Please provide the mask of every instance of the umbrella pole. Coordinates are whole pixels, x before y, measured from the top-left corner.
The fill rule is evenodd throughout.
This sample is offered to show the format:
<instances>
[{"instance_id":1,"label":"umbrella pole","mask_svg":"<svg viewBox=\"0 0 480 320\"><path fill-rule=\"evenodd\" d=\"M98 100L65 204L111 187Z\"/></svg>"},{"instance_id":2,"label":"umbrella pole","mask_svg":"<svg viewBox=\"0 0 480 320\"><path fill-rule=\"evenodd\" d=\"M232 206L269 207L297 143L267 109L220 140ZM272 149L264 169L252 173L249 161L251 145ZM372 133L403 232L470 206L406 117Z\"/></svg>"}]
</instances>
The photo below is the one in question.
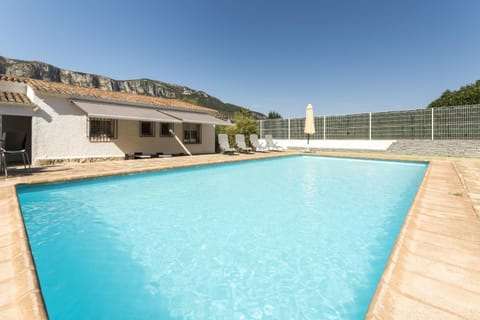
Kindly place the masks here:
<instances>
[{"instance_id":1,"label":"umbrella pole","mask_svg":"<svg viewBox=\"0 0 480 320\"><path fill-rule=\"evenodd\" d=\"M309 147L309 138L310 134L307 134L307 147L305 151L306 152L310 152Z\"/></svg>"}]
</instances>

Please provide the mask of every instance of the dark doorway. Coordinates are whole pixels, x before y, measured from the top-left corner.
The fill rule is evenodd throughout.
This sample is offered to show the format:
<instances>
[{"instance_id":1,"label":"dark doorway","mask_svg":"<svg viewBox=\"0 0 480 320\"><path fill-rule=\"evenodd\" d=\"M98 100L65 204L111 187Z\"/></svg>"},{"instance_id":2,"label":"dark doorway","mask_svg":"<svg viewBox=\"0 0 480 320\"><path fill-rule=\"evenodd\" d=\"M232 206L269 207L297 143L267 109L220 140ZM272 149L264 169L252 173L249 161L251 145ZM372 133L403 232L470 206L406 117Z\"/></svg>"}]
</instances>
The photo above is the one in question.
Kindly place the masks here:
<instances>
[{"instance_id":1,"label":"dark doorway","mask_svg":"<svg viewBox=\"0 0 480 320\"><path fill-rule=\"evenodd\" d=\"M32 131L32 117L23 116L19 116L1 115L1 129L2 133L5 132L26 132L27 137L26 140L26 149L30 160L32 161L31 153ZM7 158L8 162L23 162L20 154L14 158L14 156L10 156Z\"/></svg>"}]
</instances>

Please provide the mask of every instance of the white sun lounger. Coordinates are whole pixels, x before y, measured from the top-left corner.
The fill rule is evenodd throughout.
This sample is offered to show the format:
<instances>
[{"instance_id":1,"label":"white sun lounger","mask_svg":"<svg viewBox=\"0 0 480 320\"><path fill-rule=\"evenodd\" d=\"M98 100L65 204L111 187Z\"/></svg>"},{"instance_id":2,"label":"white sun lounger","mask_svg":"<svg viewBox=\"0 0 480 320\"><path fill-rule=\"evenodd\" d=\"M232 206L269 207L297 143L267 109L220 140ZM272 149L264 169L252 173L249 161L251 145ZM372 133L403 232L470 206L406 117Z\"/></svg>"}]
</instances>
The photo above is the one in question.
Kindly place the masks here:
<instances>
[{"instance_id":1,"label":"white sun lounger","mask_svg":"<svg viewBox=\"0 0 480 320\"><path fill-rule=\"evenodd\" d=\"M268 152L268 148L260 143L258 140L258 138L257 134L251 134L250 137L250 141L252 145L255 149L256 152Z\"/></svg>"},{"instance_id":2,"label":"white sun lounger","mask_svg":"<svg viewBox=\"0 0 480 320\"><path fill-rule=\"evenodd\" d=\"M243 134L236 134L235 137L236 144L240 152L244 152L248 153L252 152L252 148L246 146L245 138Z\"/></svg>"},{"instance_id":3,"label":"white sun lounger","mask_svg":"<svg viewBox=\"0 0 480 320\"><path fill-rule=\"evenodd\" d=\"M234 154L236 150L236 149L230 147L227 134L218 134L218 140L221 152L224 154Z\"/></svg>"},{"instance_id":4,"label":"white sun lounger","mask_svg":"<svg viewBox=\"0 0 480 320\"><path fill-rule=\"evenodd\" d=\"M284 151L285 149L274 142L273 139L272 135L265 135L265 139L268 150L275 151Z\"/></svg>"}]
</instances>

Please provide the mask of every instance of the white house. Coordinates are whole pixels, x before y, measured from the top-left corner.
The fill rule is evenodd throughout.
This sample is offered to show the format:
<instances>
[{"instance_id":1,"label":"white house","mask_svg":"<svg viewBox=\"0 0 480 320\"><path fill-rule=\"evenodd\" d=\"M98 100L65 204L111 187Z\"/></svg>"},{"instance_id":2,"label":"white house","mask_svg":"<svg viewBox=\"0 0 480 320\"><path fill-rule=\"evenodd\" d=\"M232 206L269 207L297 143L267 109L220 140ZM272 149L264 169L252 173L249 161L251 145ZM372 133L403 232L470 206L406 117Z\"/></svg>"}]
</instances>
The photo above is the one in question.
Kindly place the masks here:
<instances>
[{"instance_id":1,"label":"white house","mask_svg":"<svg viewBox=\"0 0 480 320\"><path fill-rule=\"evenodd\" d=\"M215 153L215 125L227 125L231 124L215 117L216 111L177 100L74 86L61 83L4 75L0 75L0 132L21 131L28 133L26 146L33 163L44 164L59 161L85 161L99 159L113 159L124 158L127 153L142 152L148 154L162 153L167 154L181 154L186 152L170 132L171 128L192 154Z\"/></svg>"}]
</instances>

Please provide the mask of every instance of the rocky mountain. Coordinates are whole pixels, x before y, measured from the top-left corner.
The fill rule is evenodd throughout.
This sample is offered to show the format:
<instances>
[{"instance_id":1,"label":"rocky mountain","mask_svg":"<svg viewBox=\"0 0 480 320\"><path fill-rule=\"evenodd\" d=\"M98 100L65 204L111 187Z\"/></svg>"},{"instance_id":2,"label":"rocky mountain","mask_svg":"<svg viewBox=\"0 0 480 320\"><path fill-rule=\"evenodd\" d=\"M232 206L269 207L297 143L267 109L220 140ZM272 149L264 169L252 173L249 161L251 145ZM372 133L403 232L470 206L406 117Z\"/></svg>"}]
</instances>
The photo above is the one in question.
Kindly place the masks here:
<instances>
[{"instance_id":1,"label":"rocky mountain","mask_svg":"<svg viewBox=\"0 0 480 320\"><path fill-rule=\"evenodd\" d=\"M176 99L218 110L223 115L229 117L233 116L233 113L239 111L242 107L221 101L221 100L202 91L196 90L183 86L150 79L116 80L105 76L62 69L52 65L43 62L12 59L0 56L0 74L8 74L47 81L60 82L83 87L98 88L105 90L125 92ZM266 115L250 110L253 117L257 119L264 119Z\"/></svg>"}]
</instances>

